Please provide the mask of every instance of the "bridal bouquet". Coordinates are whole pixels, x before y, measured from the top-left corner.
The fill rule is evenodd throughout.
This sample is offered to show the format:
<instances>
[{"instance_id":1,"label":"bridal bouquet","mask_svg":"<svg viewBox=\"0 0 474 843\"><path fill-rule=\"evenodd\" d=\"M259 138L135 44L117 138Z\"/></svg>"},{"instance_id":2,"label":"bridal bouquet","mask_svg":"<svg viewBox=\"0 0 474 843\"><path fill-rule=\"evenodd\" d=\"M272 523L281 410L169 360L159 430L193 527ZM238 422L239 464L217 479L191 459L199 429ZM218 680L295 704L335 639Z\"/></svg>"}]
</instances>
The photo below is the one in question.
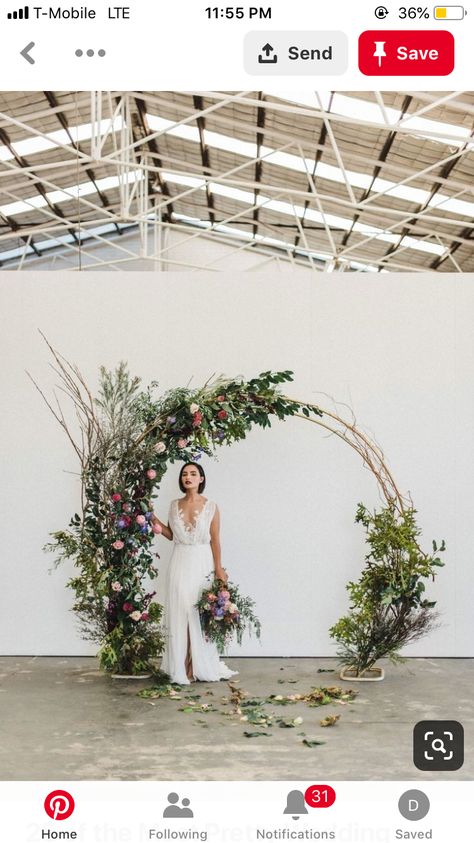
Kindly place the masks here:
<instances>
[{"instance_id":1,"label":"bridal bouquet","mask_svg":"<svg viewBox=\"0 0 474 843\"><path fill-rule=\"evenodd\" d=\"M259 639L261 628L260 622L254 613L254 601L247 597L243 597L236 586L230 582L226 584L221 580L214 578L209 587L203 590L201 597L196 606L199 610L202 630L206 640L216 644L219 653L223 654L224 650L231 642L235 634L237 640L240 645L245 629L253 630Z\"/></svg>"}]
</instances>

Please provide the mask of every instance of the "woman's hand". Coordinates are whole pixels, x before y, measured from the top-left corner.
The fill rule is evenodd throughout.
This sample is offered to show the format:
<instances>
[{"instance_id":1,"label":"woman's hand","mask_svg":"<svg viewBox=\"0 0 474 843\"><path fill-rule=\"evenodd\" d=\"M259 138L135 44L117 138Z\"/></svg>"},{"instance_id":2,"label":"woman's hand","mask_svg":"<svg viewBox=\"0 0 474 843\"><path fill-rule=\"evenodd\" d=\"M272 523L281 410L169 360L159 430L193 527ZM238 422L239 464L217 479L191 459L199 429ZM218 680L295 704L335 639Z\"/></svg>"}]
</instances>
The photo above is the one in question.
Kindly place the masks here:
<instances>
[{"instance_id":1,"label":"woman's hand","mask_svg":"<svg viewBox=\"0 0 474 843\"><path fill-rule=\"evenodd\" d=\"M220 567L215 570L215 574L216 578L222 581L226 584L227 584L228 580L228 576L227 572L224 568Z\"/></svg>"},{"instance_id":2,"label":"woman's hand","mask_svg":"<svg viewBox=\"0 0 474 843\"><path fill-rule=\"evenodd\" d=\"M172 531L168 525L165 525L154 513L151 517L152 530L155 535L162 535L169 540L173 540L173 535Z\"/></svg>"}]
</instances>

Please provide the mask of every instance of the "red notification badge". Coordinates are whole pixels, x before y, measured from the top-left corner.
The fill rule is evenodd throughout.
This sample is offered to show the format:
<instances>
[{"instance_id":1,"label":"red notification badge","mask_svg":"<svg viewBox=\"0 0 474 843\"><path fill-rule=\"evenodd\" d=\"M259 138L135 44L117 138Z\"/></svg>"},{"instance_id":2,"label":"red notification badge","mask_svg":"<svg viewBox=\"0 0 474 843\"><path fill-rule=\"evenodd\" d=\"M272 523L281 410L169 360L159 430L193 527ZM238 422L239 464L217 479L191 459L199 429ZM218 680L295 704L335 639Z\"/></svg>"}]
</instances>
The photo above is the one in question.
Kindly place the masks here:
<instances>
[{"instance_id":1,"label":"red notification badge","mask_svg":"<svg viewBox=\"0 0 474 843\"><path fill-rule=\"evenodd\" d=\"M455 64L455 41L451 32L440 30L431 31L421 30L373 30L364 32L359 36L358 55L359 70L366 76L447 76L453 71Z\"/></svg>"},{"instance_id":2,"label":"red notification badge","mask_svg":"<svg viewBox=\"0 0 474 843\"><path fill-rule=\"evenodd\" d=\"M313 808L326 808L332 806L336 799L336 792L330 785L322 784L315 785L312 785L306 789L304 796L306 803Z\"/></svg>"}]
</instances>

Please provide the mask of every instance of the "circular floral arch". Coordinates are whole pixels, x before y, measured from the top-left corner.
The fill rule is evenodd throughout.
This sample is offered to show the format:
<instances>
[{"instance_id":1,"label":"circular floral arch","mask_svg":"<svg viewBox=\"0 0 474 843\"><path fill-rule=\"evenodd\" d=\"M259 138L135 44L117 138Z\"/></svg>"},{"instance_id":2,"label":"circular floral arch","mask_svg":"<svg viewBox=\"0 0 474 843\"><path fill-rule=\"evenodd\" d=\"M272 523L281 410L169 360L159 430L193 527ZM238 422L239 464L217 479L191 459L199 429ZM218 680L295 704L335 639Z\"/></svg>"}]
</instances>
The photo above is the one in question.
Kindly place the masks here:
<instances>
[{"instance_id":1,"label":"circular floral arch","mask_svg":"<svg viewBox=\"0 0 474 843\"><path fill-rule=\"evenodd\" d=\"M81 503L66 529L54 532L47 548L56 554L56 564L71 559L77 570L68 583L75 596L74 609L80 621L83 638L97 642L101 667L106 671L135 674L154 668L163 646L160 624L162 609L147 586L158 574L153 549L153 498L170 463L199 460L203 454L213 456L217 448L245 438L254 426L270 427L272 418L296 417L328 430L354 449L377 480L383 507L372 513L359 503L356 519L366 530L368 549L360 581L348 584L350 610L329 631L339 645L339 660L361 675L385 655L397 661L400 647L426 633L435 621L434 603L424 597L426 578L434 579L436 568L442 565L435 541L431 555L421 549L413 504L400 494L380 447L358 428L353 418L348 421L329 410L283 395L281 385L293 380L292 371L264 372L249 380L216 377L198 389L176 388L157 398L157 381L144 390L138 377L131 377L124 362L111 372L101 367L99 392L95 398L78 368L67 361L46 339L61 389L72 402L76 421L72 425L57 398L54 405L33 381L72 445L80 462Z\"/></svg>"}]
</instances>

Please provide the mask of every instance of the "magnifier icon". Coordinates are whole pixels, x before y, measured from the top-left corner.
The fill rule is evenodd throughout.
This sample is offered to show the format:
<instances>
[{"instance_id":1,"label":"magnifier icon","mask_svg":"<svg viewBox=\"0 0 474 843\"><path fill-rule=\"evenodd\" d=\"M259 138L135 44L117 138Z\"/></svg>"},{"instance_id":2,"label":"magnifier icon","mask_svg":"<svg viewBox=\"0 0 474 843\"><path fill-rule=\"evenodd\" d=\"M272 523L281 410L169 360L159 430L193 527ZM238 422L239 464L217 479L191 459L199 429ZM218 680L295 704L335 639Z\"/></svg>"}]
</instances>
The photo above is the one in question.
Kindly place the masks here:
<instances>
[{"instance_id":1,"label":"magnifier icon","mask_svg":"<svg viewBox=\"0 0 474 843\"><path fill-rule=\"evenodd\" d=\"M443 740L439 738L432 740L432 750L436 751L441 752L446 755L446 749Z\"/></svg>"}]
</instances>

